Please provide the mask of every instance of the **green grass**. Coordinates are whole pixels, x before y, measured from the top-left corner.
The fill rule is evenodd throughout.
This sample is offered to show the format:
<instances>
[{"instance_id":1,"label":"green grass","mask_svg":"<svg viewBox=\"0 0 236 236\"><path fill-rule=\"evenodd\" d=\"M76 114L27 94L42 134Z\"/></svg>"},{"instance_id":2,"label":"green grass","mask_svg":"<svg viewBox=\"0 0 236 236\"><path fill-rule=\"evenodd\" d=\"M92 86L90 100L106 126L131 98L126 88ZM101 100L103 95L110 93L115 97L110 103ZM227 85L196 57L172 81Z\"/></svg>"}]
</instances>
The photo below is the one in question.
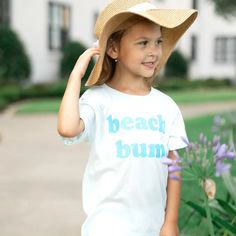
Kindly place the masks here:
<instances>
[{"instance_id":1,"label":"green grass","mask_svg":"<svg viewBox=\"0 0 236 236\"><path fill-rule=\"evenodd\" d=\"M198 118L186 119L185 121L186 131L188 135L190 141L197 141L199 137L199 134L202 133L210 139L211 139L213 135L212 131L213 121L215 115L205 115L207 116L196 117Z\"/></svg>"},{"instance_id":2,"label":"green grass","mask_svg":"<svg viewBox=\"0 0 236 236\"><path fill-rule=\"evenodd\" d=\"M185 91L171 92L167 92L167 94L173 98L177 103L178 104L201 103L223 101L236 101L236 90L234 89L217 89L211 90L207 89L209 90L197 90ZM42 99L30 100L26 102L19 106L17 113L54 113L58 111L60 105L61 99L59 98L52 98L50 99Z\"/></svg>"},{"instance_id":3,"label":"green grass","mask_svg":"<svg viewBox=\"0 0 236 236\"><path fill-rule=\"evenodd\" d=\"M230 101L235 100L236 102L236 89L234 88L224 88L220 89L208 89L180 91L172 92L174 91L165 92L170 96L179 104L199 103L213 102L218 101Z\"/></svg>"},{"instance_id":4,"label":"green grass","mask_svg":"<svg viewBox=\"0 0 236 236\"><path fill-rule=\"evenodd\" d=\"M20 105L19 106L17 110L17 114L32 113L56 113L58 112L61 100L62 99L58 99L52 98L54 99L41 99L31 100L27 101Z\"/></svg>"}]
</instances>

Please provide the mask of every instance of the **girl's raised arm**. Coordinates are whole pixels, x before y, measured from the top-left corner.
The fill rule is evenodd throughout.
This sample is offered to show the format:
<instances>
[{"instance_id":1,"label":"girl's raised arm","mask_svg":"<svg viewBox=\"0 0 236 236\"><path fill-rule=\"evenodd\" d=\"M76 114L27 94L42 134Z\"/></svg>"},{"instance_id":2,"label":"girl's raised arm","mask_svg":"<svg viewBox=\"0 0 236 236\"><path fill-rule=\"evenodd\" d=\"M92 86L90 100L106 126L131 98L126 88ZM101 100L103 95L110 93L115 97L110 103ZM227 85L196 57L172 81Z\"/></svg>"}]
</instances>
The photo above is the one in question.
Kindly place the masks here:
<instances>
[{"instance_id":1,"label":"girl's raised arm","mask_svg":"<svg viewBox=\"0 0 236 236\"><path fill-rule=\"evenodd\" d=\"M78 104L81 85L81 81L87 69L89 63L92 57L99 54L99 48L89 48L79 57L70 75L67 85L60 107L58 115L58 132L61 136L68 137L73 137L81 133L84 129L84 123L82 119L80 119L79 105Z\"/></svg>"}]
</instances>

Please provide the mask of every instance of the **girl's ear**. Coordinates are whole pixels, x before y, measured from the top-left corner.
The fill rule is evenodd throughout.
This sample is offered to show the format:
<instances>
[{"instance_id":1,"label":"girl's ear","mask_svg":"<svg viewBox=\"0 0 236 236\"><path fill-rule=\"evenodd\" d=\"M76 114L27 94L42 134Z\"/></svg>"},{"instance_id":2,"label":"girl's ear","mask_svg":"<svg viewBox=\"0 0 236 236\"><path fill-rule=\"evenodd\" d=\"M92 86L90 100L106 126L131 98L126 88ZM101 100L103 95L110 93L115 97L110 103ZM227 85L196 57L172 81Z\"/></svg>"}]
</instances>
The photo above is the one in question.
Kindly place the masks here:
<instances>
[{"instance_id":1,"label":"girl's ear","mask_svg":"<svg viewBox=\"0 0 236 236\"><path fill-rule=\"evenodd\" d=\"M112 59L117 59L118 55L118 47L116 42L112 41L108 43L108 46L106 52Z\"/></svg>"}]
</instances>

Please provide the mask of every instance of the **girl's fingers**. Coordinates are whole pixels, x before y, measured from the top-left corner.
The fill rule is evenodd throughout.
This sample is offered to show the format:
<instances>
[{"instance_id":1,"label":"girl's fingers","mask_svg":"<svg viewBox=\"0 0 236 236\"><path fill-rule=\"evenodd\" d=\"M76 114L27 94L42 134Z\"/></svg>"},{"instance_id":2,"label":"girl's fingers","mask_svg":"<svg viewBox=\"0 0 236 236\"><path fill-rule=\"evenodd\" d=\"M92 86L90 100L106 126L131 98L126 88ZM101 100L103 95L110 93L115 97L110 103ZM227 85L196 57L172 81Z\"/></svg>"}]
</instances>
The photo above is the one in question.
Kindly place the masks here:
<instances>
[{"instance_id":1,"label":"girl's fingers","mask_svg":"<svg viewBox=\"0 0 236 236\"><path fill-rule=\"evenodd\" d=\"M99 49L95 48L90 48L86 50L79 58L80 59L81 58L87 60L85 59L91 60L92 57L96 55L99 55Z\"/></svg>"},{"instance_id":2,"label":"girl's fingers","mask_svg":"<svg viewBox=\"0 0 236 236\"><path fill-rule=\"evenodd\" d=\"M97 48L91 48L87 49L83 54L81 54L77 61L73 70L76 71L78 71L80 73L81 77L83 77L86 71L90 61L91 61L92 57L96 55L99 55L99 49Z\"/></svg>"}]
</instances>

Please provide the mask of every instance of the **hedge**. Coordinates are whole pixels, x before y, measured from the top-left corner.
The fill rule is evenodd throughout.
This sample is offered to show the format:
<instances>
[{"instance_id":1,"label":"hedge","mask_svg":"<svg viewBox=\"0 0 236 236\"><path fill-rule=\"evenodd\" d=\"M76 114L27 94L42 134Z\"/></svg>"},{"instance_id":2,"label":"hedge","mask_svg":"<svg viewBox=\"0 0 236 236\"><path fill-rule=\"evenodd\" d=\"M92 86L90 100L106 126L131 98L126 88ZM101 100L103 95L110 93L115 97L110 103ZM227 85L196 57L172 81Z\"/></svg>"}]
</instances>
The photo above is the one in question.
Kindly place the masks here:
<instances>
[{"instance_id":1,"label":"hedge","mask_svg":"<svg viewBox=\"0 0 236 236\"><path fill-rule=\"evenodd\" d=\"M66 87L67 81L65 80L61 80L53 83L42 84L38 84L27 86L22 85L19 83L0 83L0 111L7 107L8 104L21 100L25 99L40 98L62 98ZM205 88L215 88L228 87L232 86L232 82L228 79L216 80L215 79L197 80L192 81L186 80L181 80L172 78L172 79L163 78L157 83L156 88L162 91L172 90L176 90ZM82 95L87 88L85 87L83 82L80 95Z\"/></svg>"}]
</instances>

